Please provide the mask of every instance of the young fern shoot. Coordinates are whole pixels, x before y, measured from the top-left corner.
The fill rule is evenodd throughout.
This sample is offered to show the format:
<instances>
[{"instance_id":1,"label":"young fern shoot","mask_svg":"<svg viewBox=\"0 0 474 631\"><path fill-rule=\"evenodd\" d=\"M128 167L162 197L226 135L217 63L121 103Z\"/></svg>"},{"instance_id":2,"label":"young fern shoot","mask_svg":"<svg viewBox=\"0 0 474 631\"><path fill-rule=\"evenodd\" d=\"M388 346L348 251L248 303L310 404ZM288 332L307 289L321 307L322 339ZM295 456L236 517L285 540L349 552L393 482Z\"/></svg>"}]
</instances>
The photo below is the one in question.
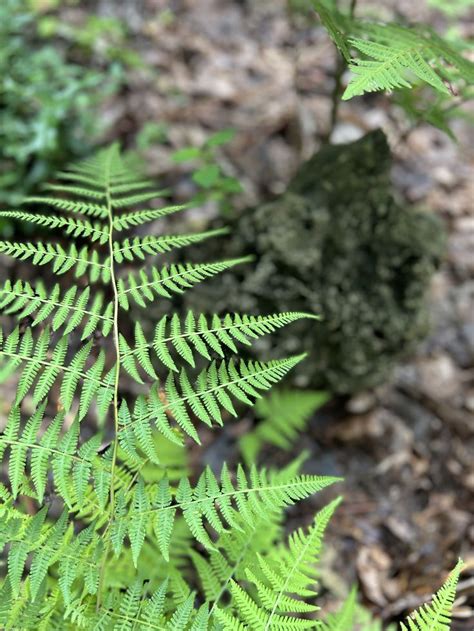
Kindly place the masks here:
<instances>
[{"instance_id":1,"label":"young fern shoot","mask_svg":"<svg viewBox=\"0 0 474 631\"><path fill-rule=\"evenodd\" d=\"M314 609L289 596L293 585L283 585L274 602L259 574L273 563L260 541L257 568L252 554L228 567L226 547L232 534L243 533L249 543L258 533L274 530L286 507L336 482L337 478L300 474L296 465L279 472L240 467L233 473L224 465L219 476L207 467L193 484L186 471L177 477L171 461L187 442L201 443L201 428L221 426L237 413L236 404L252 404L304 357L300 356L265 362L239 359L239 346L248 346L260 337L301 318L314 318L313 314L291 312L259 316L227 313L220 317L197 314L161 316L151 336L141 322L140 312L242 262L246 259L201 263L156 263L155 256L213 237L217 232L156 236L144 233L156 220L184 210L187 206L141 207L161 195L114 145L59 173L46 195L27 199L34 209L0 211L0 216L32 223L53 234L54 240L25 242L0 241L0 254L31 263L44 278L33 281L6 279L0 288L0 311L8 317L0 331L0 379L17 383L5 427L0 436L0 457L7 475L0 489L0 546L7 561L0 585L0 626L10 629L189 629L234 628L235 612L240 611L240 579L253 582L267 603L270 619L281 619L281 606L292 605L291 624L300 629L297 616ZM196 592L190 571L200 557L214 559L213 589ZM303 535L295 534L290 550L305 544ZM231 600L227 606L220 601L225 593ZM135 322L131 336L126 325ZM128 234L137 227L139 235Z\"/></svg>"}]
</instances>

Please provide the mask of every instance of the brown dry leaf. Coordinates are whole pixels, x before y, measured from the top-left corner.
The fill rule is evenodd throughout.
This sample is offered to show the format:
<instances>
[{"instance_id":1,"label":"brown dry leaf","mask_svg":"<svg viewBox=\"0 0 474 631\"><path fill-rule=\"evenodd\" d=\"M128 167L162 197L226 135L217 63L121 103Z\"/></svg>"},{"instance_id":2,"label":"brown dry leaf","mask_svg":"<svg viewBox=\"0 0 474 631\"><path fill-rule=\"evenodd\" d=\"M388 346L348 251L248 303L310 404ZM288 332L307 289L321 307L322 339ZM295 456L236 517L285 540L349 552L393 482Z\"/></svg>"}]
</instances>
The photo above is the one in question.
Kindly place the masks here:
<instances>
[{"instance_id":1,"label":"brown dry leaf","mask_svg":"<svg viewBox=\"0 0 474 631\"><path fill-rule=\"evenodd\" d=\"M391 557L378 545L361 547L357 559L357 571L365 596L373 603L381 607L401 596L401 591L400 586L397 580L390 578L389 574L393 564Z\"/></svg>"}]
</instances>

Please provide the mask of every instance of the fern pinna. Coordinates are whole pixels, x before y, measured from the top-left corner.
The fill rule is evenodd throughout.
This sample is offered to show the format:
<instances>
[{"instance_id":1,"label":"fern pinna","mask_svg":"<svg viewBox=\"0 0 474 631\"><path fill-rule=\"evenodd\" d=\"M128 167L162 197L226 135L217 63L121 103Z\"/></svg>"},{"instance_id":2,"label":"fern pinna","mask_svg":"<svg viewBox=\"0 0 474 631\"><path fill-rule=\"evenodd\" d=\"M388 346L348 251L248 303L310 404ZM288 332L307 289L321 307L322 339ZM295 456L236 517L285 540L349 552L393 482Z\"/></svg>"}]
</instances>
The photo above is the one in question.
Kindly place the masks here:
<instances>
[{"instance_id":1,"label":"fern pinna","mask_svg":"<svg viewBox=\"0 0 474 631\"><path fill-rule=\"evenodd\" d=\"M151 222L186 209L187 205L139 208L161 195L114 146L60 173L45 195L26 200L35 209L1 212L0 216L31 223L58 236L55 240L26 242L0 241L0 253L38 266L38 281L6 280L0 290L0 309L11 318L0 331L1 378L16 387L0 442L0 452L7 475L0 489L0 539L6 567L1 589L0 626L7 628L162 629L198 629L234 627L233 616L247 582L273 566L263 533L277 532L284 508L335 482L335 478L301 475L295 465L281 472L240 468L230 472L225 464L218 475L207 467L193 483L186 470L177 476L168 454L180 452L187 440L200 443L200 426L219 426L236 414L236 404L251 404L301 360L300 356L266 362L238 360L238 348L310 314L285 313L254 317L241 314L162 316L150 333L140 324L140 310L183 291L244 261L230 260L200 264L156 264L155 256L210 238L217 232L153 236L142 232ZM308 620L293 616L314 609L287 594L309 594L297 570L282 592L259 579L257 587L267 605L266 628L274 628L286 611L291 628L308 627ZM136 322L131 336L122 323ZM96 432L91 434L92 418L97 419ZM129 234L138 227L140 236Z\"/></svg>"}]
</instances>

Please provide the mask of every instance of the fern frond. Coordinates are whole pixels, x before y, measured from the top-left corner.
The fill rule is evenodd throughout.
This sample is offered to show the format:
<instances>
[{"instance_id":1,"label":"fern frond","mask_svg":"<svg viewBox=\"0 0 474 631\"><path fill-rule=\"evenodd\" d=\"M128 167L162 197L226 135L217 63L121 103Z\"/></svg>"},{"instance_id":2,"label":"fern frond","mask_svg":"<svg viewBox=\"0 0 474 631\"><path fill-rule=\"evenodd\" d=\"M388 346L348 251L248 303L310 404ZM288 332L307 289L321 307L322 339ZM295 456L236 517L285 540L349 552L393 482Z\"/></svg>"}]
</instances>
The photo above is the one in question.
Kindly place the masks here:
<instances>
[{"instance_id":1,"label":"fern frond","mask_svg":"<svg viewBox=\"0 0 474 631\"><path fill-rule=\"evenodd\" d=\"M130 538L135 564L145 539L150 518L161 553L167 559L177 511L181 512L194 538L206 548L211 550L215 547L204 524L208 523L215 533L223 533L227 526L239 528L240 519L253 528L261 513L273 513L280 508L286 507L339 481L339 478L301 475L283 481L275 474L252 467L247 477L242 467L238 469L235 484L232 480L225 465L218 481L209 467L201 476L193 489L186 477L181 480L174 494L166 477L160 481L155 497L149 499L141 483L137 484L132 494L132 509L128 519L124 518L122 510L119 506L117 516L122 529L119 537L115 534L114 549L116 553L121 549L126 533Z\"/></svg>"},{"instance_id":2,"label":"fern frond","mask_svg":"<svg viewBox=\"0 0 474 631\"><path fill-rule=\"evenodd\" d=\"M237 353L237 344L251 345L253 341L295 321L305 318L318 318L311 314L296 312L287 312L265 316L251 316L235 314L227 314L222 317L214 316L208 318L202 314L197 317L190 311L182 324L179 314L174 314L170 319L164 315L156 326L152 343L148 342L139 323L135 325L135 338L132 349L122 335L121 338L121 358L125 369L136 379L140 367L152 378L157 378L152 361L152 351L167 368L173 371L179 371L176 362L169 350L173 350L178 358L183 359L193 368L196 364L196 355L211 361L211 354L215 353L221 357L225 357L225 351Z\"/></svg>"},{"instance_id":3,"label":"fern frond","mask_svg":"<svg viewBox=\"0 0 474 631\"><path fill-rule=\"evenodd\" d=\"M104 297L100 292L96 292L92 301L90 301L90 288L88 287L81 291L76 286L72 286L68 291L62 292L59 284L55 284L51 290L47 290L41 282L33 286L25 281L19 280L12 284L8 279L0 290L0 311L10 315L15 314L20 319L35 315L31 322L31 328L43 323L47 319L51 320L52 331L56 331L64 325L64 335L68 335L80 325L84 324L81 339L84 340L98 329L104 337L109 334L113 325L113 305L109 303L104 308Z\"/></svg>"},{"instance_id":4,"label":"fern frond","mask_svg":"<svg viewBox=\"0 0 474 631\"><path fill-rule=\"evenodd\" d=\"M95 282L99 279L107 283L110 279L110 266L107 260L101 261L99 255L95 250L90 251L86 245L79 250L75 244L71 244L66 250L60 244L27 243L0 241L0 253L21 260L29 260L34 265L42 266L48 264L52 264L52 270L56 275L61 275L71 270L77 279L87 273L91 282Z\"/></svg>"},{"instance_id":5,"label":"fern frond","mask_svg":"<svg viewBox=\"0 0 474 631\"><path fill-rule=\"evenodd\" d=\"M50 183L45 185L45 188L49 190L61 193L65 193L76 196L88 198L96 200L105 199L107 193L103 190L97 190L93 188L89 187L82 187L58 184L52 184Z\"/></svg>"},{"instance_id":6,"label":"fern frond","mask_svg":"<svg viewBox=\"0 0 474 631\"><path fill-rule=\"evenodd\" d=\"M136 237L132 239L126 239L122 242L114 242L114 258L117 263L121 263L125 260L130 261L137 259L144 260L147 255L153 255L160 254L184 247L191 244L200 242L213 237L227 233L227 229L218 229L194 234L172 235L168 235L157 237L150 236L144 237Z\"/></svg>"},{"instance_id":7,"label":"fern frond","mask_svg":"<svg viewBox=\"0 0 474 631\"><path fill-rule=\"evenodd\" d=\"M357 590L353 588L346 599L338 612L328 615L326 619L318 624L318 628L322 631L347 631L353 628L354 623L357 610L357 604L356 600L357 594Z\"/></svg>"},{"instance_id":8,"label":"fern frond","mask_svg":"<svg viewBox=\"0 0 474 631\"><path fill-rule=\"evenodd\" d=\"M174 264L165 266L160 269L153 267L148 272L141 270L138 274L130 273L126 280L119 279L117 284L118 288L118 297L120 305L123 309L128 310L130 306L130 300L134 301L138 306L146 308L146 301L152 302L159 296L171 299L172 293L181 294L191 287L206 279L242 263L248 262L249 258L236 259L212 263L193 264L189 263L183 264Z\"/></svg>"},{"instance_id":9,"label":"fern frond","mask_svg":"<svg viewBox=\"0 0 474 631\"><path fill-rule=\"evenodd\" d=\"M274 360L266 363L251 361L213 363L199 375L193 387L185 371L180 372L178 381L179 389L174 376L171 372L166 381L163 396L160 396L158 387L152 389L149 401L145 405L139 400L132 416L125 402L121 407L119 431L120 443L125 450L134 453L137 445L148 441L143 437L150 431L149 424L151 420L158 430L171 440L176 441L176 437L170 425L170 420L174 421L184 433L200 445L200 439L192 420L192 416L209 426L215 423L223 425L221 409L236 417L233 400L252 405L254 399L258 399L263 392L282 379L305 355L279 360Z\"/></svg>"},{"instance_id":10,"label":"fern frond","mask_svg":"<svg viewBox=\"0 0 474 631\"><path fill-rule=\"evenodd\" d=\"M67 275L68 287L56 279L50 290L46 282L6 281L0 287L0 310L20 321L10 334L0 328L0 382L16 375L16 390L0 443L0 460L8 476L8 484L0 486L0 544L6 563L6 578L1 585L0 627L36 630L104 629L166 629L170 631L205 631L218 626L216 610L231 585L253 584L252 592L267 609L277 601L271 622L298 620L282 614L284 607L303 614L313 608L299 600L302 592L275 588L262 572L265 562L276 576L280 571L268 545L269 532L275 549L285 508L336 482L337 478L300 475L297 462L281 473L238 468L234 477L224 467L219 478L209 468L192 484L182 446L188 436L199 444L198 424L221 425L239 401L250 405L282 378L303 356L266 362L226 360L225 354L238 354L238 344L250 345L253 341L309 314L286 313L255 317L236 315L162 318L149 339L138 322L131 341L121 323L122 310L134 303L143 308L157 297L171 297L247 259L197 264L171 264L130 273L128 264L224 233L220 230L191 234L129 236L116 234L182 210L189 205L132 210L162 195L114 145L60 173L48 193L28 199L46 209L39 213L24 210L0 212L0 216L24 221L69 235L67 244L0 241L0 253L41 266L49 265L54 275ZM198 604L188 577L192 542L199 544L192 555L204 581L207 601ZM142 385L146 374L153 382L149 389L121 384L124 371ZM303 535L294 534L286 560L288 565L303 545ZM81 422L93 409L100 431L81 428ZM180 362L195 368L203 359L210 363L201 371L184 370ZM299 564L292 574L292 589L301 573L311 574ZM95 293L96 281L107 286Z\"/></svg>"},{"instance_id":11,"label":"fern frond","mask_svg":"<svg viewBox=\"0 0 474 631\"><path fill-rule=\"evenodd\" d=\"M166 191L167 190L160 190L148 191L127 196L117 197L113 196L113 186L111 189L112 195L111 204L113 209L121 209L129 207L138 204L156 199L161 198ZM129 188L129 185L126 186Z\"/></svg>"},{"instance_id":12,"label":"fern frond","mask_svg":"<svg viewBox=\"0 0 474 631\"><path fill-rule=\"evenodd\" d=\"M68 217L57 217L48 215L18 211L0 211L0 218L7 218L36 224L48 229L65 228L65 233L77 237L89 238L93 242L106 243L109 237L108 230L104 228L104 225L97 222L93 223L80 219L76 219Z\"/></svg>"},{"instance_id":13,"label":"fern frond","mask_svg":"<svg viewBox=\"0 0 474 631\"><path fill-rule=\"evenodd\" d=\"M448 577L443 585L433 597L432 602L423 606L408 618L405 624L401 622L401 627L402 631L449 631L451 620L451 613L456 593L456 589L460 574L466 565L460 559L457 564Z\"/></svg>"},{"instance_id":14,"label":"fern frond","mask_svg":"<svg viewBox=\"0 0 474 631\"><path fill-rule=\"evenodd\" d=\"M255 598L236 581L231 581L232 609L236 610L237 617L217 607L216 616L226 629L239 628L238 623L245 629L251 629L257 631L268 631L275 628L293 629L314 628L314 621L295 617L291 615L315 611L317 607L305 600L315 597L315 592L308 588L315 583L315 575L314 564L318 562L324 532L335 509L340 502L340 498L327 506L316 515L314 524L306 532L301 528L290 535L287 545L276 548L267 555L258 555L253 565L246 570L247 581L254 585L256 590Z\"/></svg>"},{"instance_id":15,"label":"fern frond","mask_svg":"<svg viewBox=\"0 0 474 631\"><path fill-rule=\"evenodd\" d=\"M463 57L439 37L427 29L411 28L394 25L382 25L370 24L363 27L368 38L352 38L349 43L366 57L354 60L350 66L354 76L341 98L346 99L369 92L407 87L411 87L410 74L423 82L428 84L440 93L449 94L449 90L443 80L443 61L455 68L461 77L470 82L474 79L474 64Z\"/></svg>"},{"instance_id":16,"label":"fern frond","mask_svg":"<svg viewBox=\"0 0 474 631\"><path fill-rule=\"evenodd\" d=\"M33 401L36 406L47 397L54 383L60 380L60 403L66 412L70 410L79 387L79 381L83 380L79 400L79 419L84 418L94 396L101 389L111 388L104 377L105 354L101 351L90 366L85 367L92 350L92 341L85 344L72 356L67 365L64 365L68 350L68 339L64 335L52 348L51 341L51 329L45 328L35 340L29 328L22 336L18 327L5 340L3 332L0 328L0 358L5 357L8 361L2 372L3 380L17 369L20 375L14 405L18 405L32 389L36 380L36 384L33 391ZM20 370L22 363L24 367Z\"/></svg>"},{"instance_id":17,"label":"fern frond","mask_svg":"<svg viewBox=\"0 0 474 631\"><path fill-rule=\"evenodd\" d=\"M330 398L326 392L289 390L272 391L268 396L258 400L255 407L256 414L261 419L254 430L246 433L240 440L240 445L246 462L255 462L258 454L263 444L269 443L287 451L304 431L309 420L315 411Z\"/></svg>"}]
</instances>

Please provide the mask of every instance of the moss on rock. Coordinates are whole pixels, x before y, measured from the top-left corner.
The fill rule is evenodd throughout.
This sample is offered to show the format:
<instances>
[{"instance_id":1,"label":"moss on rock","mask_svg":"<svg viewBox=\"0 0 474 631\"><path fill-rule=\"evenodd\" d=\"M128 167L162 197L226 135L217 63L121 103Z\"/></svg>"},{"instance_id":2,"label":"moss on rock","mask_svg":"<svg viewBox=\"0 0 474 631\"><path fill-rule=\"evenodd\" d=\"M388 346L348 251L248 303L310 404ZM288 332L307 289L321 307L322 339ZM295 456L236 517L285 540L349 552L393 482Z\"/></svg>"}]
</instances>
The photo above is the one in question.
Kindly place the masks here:
<instances>
[{"instance_id":1,"label":"moss on rock","mask_svg":"<svg viewBox=\"0 0 474 631\"><path fill-rule=\"evenodd\" d=\"M411 349L427 332L426 290L443 253L444 233L439 220L431 215L402 206L394 199L390 181L390 151L383 132L376 131L351 144L325 147L302 166L284 195L274 201L244 212L234 221L230 243L226 242L225 256L254 254L254 263L211 283L192 296L193 307L219 311L232 310L257 313L291 310L302 310L318 313L324 319L319 323L313 321L297 323L273 340L273 348L267 348L270 355L276 347L279 354L309 351L310 355L295 375L301 385L330 388L333 392L348 393L375 386L385 380L393 364Z\"/></svg>"}]
</instances>

